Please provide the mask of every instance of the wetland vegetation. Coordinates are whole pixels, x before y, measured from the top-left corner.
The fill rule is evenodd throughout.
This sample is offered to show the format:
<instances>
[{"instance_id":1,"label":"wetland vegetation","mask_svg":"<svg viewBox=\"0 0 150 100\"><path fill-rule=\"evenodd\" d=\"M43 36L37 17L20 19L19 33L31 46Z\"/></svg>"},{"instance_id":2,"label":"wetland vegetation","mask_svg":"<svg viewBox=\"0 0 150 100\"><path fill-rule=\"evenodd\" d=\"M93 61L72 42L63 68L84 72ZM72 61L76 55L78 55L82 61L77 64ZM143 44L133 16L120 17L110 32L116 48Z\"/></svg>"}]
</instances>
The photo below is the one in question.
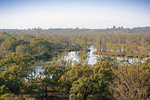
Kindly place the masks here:
<instances>
[{"instance_id":1,"label":"wetland vegetation","mask_svg":"<svg viewBox=\"0 0 150 100\"><path fill-rule=\"evenodd\" d=\"M128 100L135 99L137 100L142 99L148 99L150 95L150 78L150 62L149 58L150 52L150 36L149 32L141 33L119 33L115 32L103 33L105 32L95 33L72 34L64 33L57 34L33 33L11 33L1 32L0 35L0 99L10 99L14 98L19 100L20 99L58 99L83 100L116 99Z\"/></svg>"}]
</instances>

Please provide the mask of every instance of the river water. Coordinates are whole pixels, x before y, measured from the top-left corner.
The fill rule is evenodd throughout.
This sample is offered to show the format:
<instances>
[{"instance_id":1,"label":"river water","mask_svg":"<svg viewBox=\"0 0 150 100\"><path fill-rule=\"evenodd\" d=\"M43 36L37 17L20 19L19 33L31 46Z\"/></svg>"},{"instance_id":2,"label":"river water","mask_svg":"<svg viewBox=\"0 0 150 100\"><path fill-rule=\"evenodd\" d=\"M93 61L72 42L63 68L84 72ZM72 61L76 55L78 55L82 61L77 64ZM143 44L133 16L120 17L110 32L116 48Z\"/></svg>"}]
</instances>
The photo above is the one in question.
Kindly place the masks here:
<instances>
[{"instance_id":1,"label":"river water","mask_svg":"<svg viewBox=\"0 0 150 100\"><path fill-rule=\"evenodd\" d=\"M98 58L101 56L93 53L98 50L93 46L92 45L89 49L91 50L88 52L87 53L87 59L86 59L88 64L93 66L93 65L97 63L97 58ZM65 57L64 55L64 59L67 61L68 60L72 60L73 61L72 65L74 62L79 62L79 58L78 55L79 51L73 51L69 52ZM45 70L41 68L43 67L42 66L47 63L51 63L51 61L46 61L48 62L36 63L35 68L35 70L36 72L34 76L37 77L45 77L39 74L41 73ZM138 58L132 58L120 57L116 57L117 61L119 62L119 61L124 59L129 61L130 65L131 64L138 61ZM141 60L142 63L144 60ZM114 58L113 56L112 58Z\"/></svg>"}]
</instances>

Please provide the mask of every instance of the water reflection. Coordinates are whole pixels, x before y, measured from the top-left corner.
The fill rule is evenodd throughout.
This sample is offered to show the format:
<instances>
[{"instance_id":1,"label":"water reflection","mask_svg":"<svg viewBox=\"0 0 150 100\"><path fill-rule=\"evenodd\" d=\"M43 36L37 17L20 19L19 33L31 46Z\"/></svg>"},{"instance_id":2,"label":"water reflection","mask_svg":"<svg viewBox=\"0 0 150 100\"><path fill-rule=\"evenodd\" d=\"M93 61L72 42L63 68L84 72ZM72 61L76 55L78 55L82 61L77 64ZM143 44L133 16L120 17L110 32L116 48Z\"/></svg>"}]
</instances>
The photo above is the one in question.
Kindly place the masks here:
<instances>
[{"instance_id":1,"label":"water reflection","mask_svg":"<svg viewBox=\"0 0 150 100\"><path fill-rule=\"evenodd\" d=\"M93 47L95 46L91 46L89 49L91 50L88 52L87 53L87 59L85 60L88 60L88 64L93 65L97 62L97 58L101 56L97 55L95 55L94 52L98 50L95 48ZM80 60L78 55L79 53L79 51L72 51L68 53L64 58L67 62L67 60L72 60L74 64L74 62L79 62Z\"/></svg>"},{"instance_id":2,"label":"water reflection","mask_svg":"<svg viewBox=\"0 0 150 100\"><path fill-rule=\"evenodd\" d=\"M87 59L85 60L89 61L87 63L91 65L93 65L97 63L97 58L101 57L103 55L98 55L93 53L98 50L93 46L92 45L89 49L91 50L88 52L87 53ZM79 62L80 61L79 58L78 53L79 55L79 51L73 51L69 52L65 57L64 55L64 59L67 61L68 60L72 60L72 64L73 66L74 62ZM45 70L41 68L44 64L49 63L51 63L51 61L46 61L48 62L39 63L35 63L38 65L34 68L36 68L36 74L33 75L36 77L45 77L39 74L41 73ZM120 62L122 60L128 60L130 64L135 63L133 62L138 62L138 58L134 58L120 57L111 57L117 60L117 62ZM146 58L140 61L143 62L144 62L144 60L148 59Z\"/></svg>"}]
</instances>

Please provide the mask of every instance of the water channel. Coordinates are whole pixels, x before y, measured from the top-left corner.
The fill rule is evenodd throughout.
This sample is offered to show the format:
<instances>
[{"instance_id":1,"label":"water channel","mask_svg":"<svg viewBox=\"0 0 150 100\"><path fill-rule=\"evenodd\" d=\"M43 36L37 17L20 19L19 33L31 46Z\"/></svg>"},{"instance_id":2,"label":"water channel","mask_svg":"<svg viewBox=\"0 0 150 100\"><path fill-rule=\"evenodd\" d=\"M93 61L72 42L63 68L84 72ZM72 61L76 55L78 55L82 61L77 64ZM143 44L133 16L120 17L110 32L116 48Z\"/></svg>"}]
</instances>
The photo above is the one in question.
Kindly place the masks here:
<instances>
[{"instance_id":1,"label":"water channel","mask_svg":"<svg viewBox=\"0 0 150 100\"><path fill-rule=\"evenodd\" d=\"M92 45L89 49L91 50L88 52L87 53L88 56L87 59L88 62L87 63L93 66L93 65L97 63L97 59L101 56L93 53L98 50L93 46ZM79 58L78 55L79 51L72 51L68 53L64 58L67 62L67 60L72 60L73 61L72 65L75 61L78 62L79 62ZM51 61L45 61L47 62L37 63L36 62L35 68L36 74L35 72L35 77L45 77L41 75L39 74L41 73L45 70L41 68L43 67L42 66L47 63L51 63ZM130 65L131 64L138 61L138 58L132 58L120 57L116 57L117 61L119 62L119 61L124 59L129 61ZM140 61L143 62L144 62L144 58L143 60ZM114 58L113 56L112 58Z\"/></svg>"}]
</instances>

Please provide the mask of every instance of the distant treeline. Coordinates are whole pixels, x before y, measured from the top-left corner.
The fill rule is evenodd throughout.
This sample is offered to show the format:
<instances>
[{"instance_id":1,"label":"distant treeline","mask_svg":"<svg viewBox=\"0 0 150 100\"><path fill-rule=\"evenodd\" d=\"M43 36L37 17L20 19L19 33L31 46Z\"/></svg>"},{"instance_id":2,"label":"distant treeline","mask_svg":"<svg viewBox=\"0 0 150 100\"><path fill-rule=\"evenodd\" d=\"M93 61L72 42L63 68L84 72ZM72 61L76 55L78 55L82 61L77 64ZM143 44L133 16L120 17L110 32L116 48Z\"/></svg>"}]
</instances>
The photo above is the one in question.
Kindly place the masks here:
<instances>
[{"instance_id":1,"label":"distant treeline","mask_svg":"<svg viewBox=\"0 0 150 100\"><path fill-rule=\"evenodd\" d=\"M113 32L117 33L115 32L120 33L145 33L150 32L150 27L136 27L131 29L129 28L117 27L113 26L113 28L101 29L91 29L81 28L83 29L77 28L54 28L44 29L37 27L39 28L35 28L29 29L31 28L27 29L0 29L0 32L15 33L48 33L52 34L61 33L104 33L102 32L107 33L108 31L108 33L112 32L115 33Z\"/></svg>"}]
</instances>

